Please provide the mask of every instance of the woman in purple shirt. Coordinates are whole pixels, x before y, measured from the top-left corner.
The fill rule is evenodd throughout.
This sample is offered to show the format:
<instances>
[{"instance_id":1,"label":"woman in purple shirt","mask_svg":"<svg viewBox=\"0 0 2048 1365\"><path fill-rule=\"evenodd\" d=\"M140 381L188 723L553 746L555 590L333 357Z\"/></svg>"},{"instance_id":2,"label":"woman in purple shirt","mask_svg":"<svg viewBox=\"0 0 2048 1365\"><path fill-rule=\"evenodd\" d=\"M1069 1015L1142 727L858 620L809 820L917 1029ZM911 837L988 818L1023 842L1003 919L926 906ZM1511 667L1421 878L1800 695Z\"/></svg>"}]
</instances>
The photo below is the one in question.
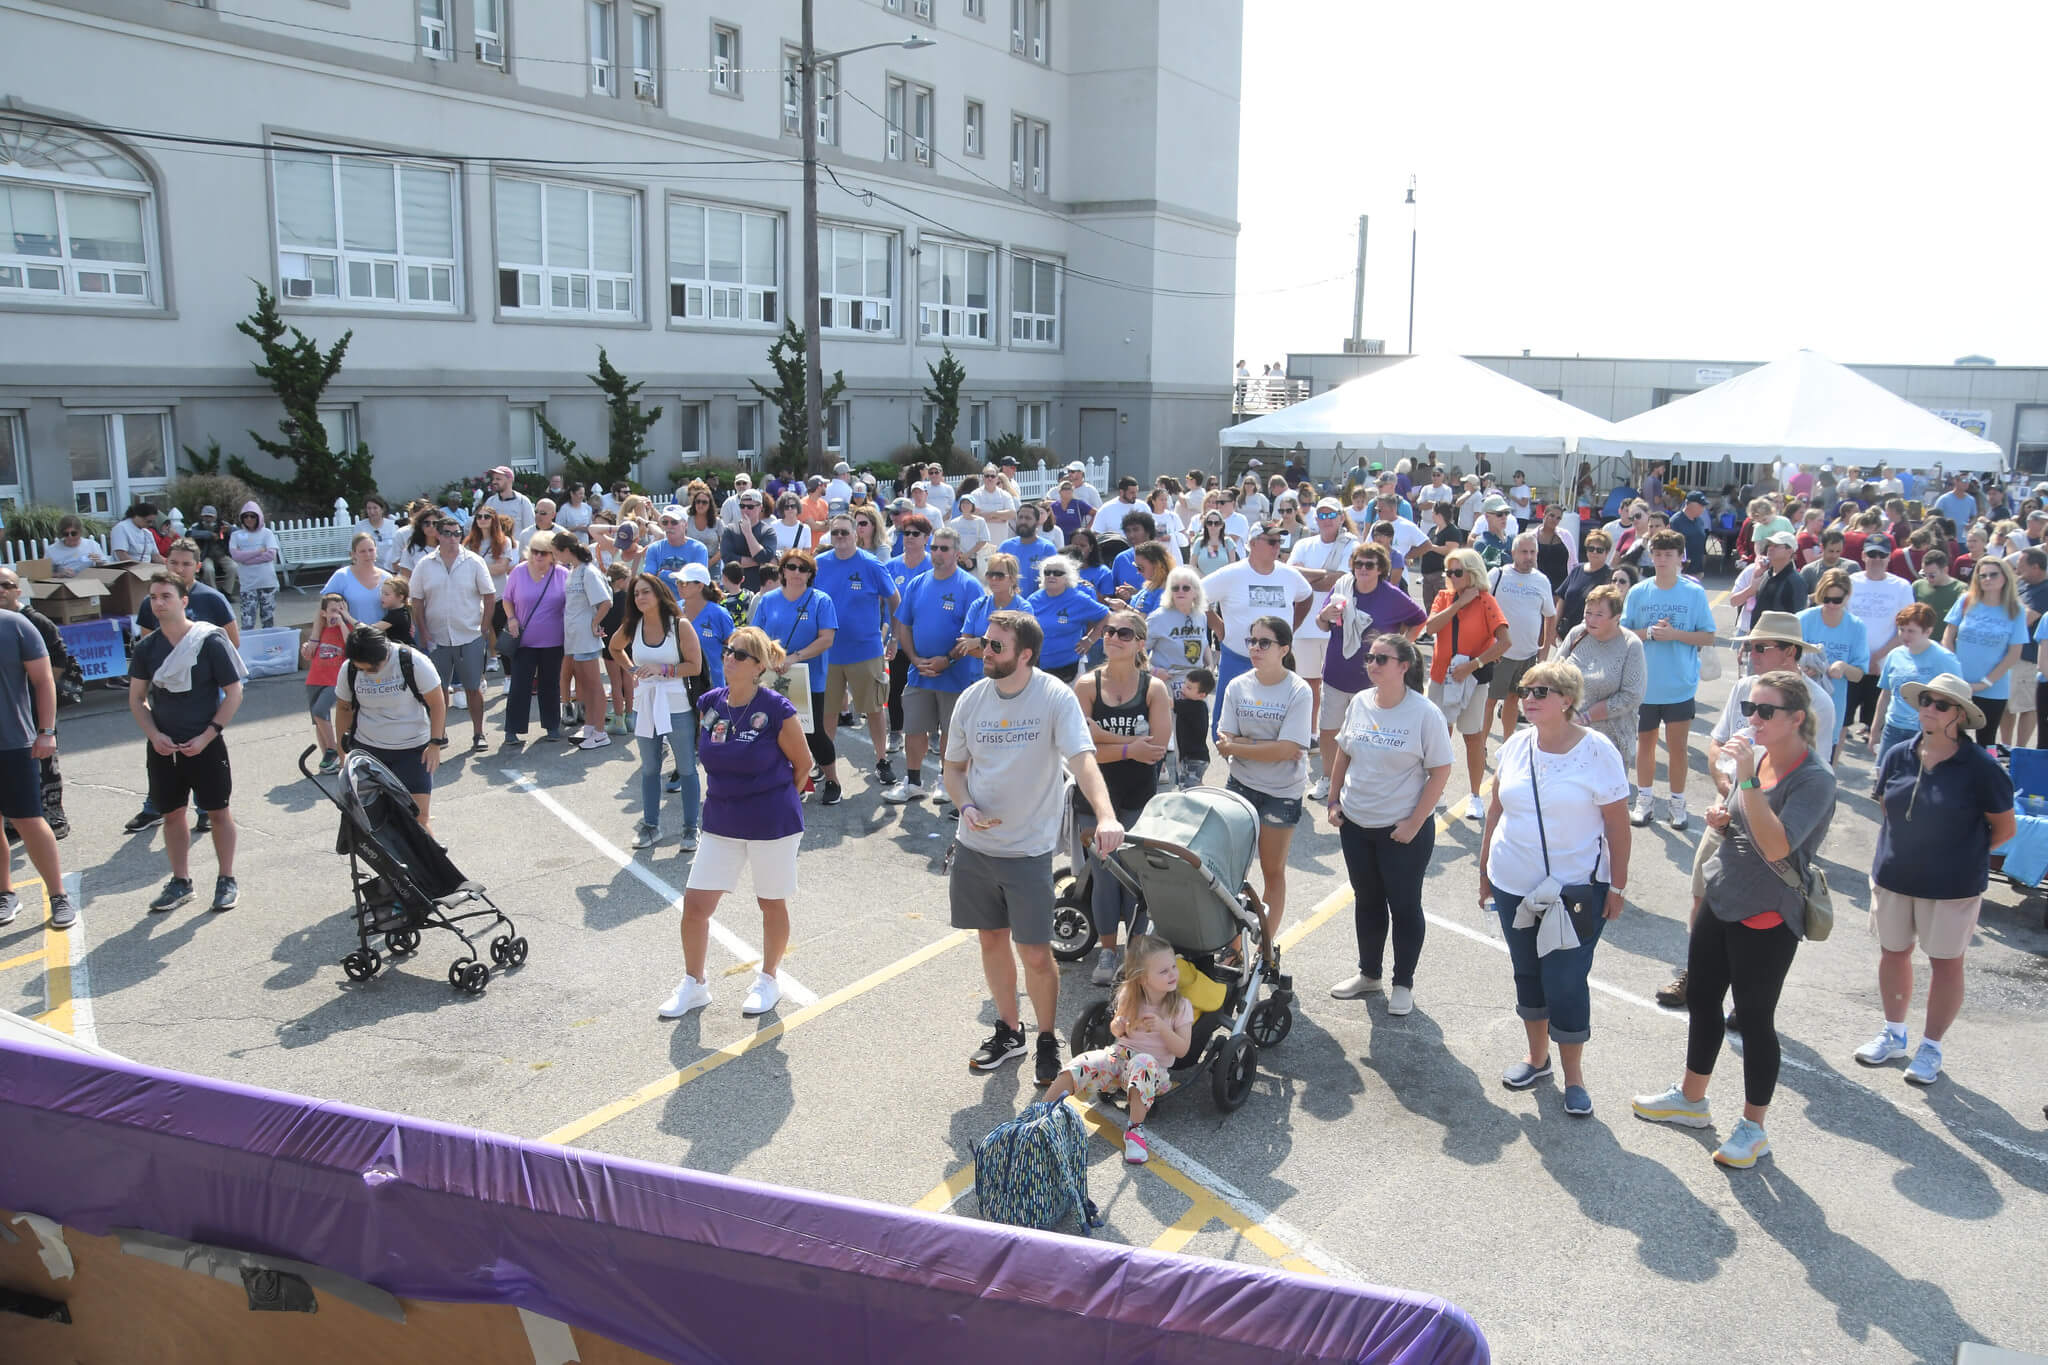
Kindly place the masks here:
<instances>
[{"instance_id":1,"label":"woman in purple shirt","mask_svg":"<svg viewBox=\"0 0 2048 1365\"><path fill-rule=\"evenodd\" d=\"M687 879L681 934L687 974L658 1012L662 1018L678 1018L709 1003L712 995L705 977L710 921L724 893L737 887L742 869L750 872L763 917L762 962L743 1003L743 1015L754 1016L773 1010L781 995L775 974L791 933L787 904L796 891L797 854L804 829L800 790L812 761L796 708L780 694L761 685L762 674L784 667L785 651L758 627L744 626L734 631L723 647L726 686L708 691L699 699L697 752L707 779L702 838Z\"/></svg>"},{"instance_id":2,"label":"woman in purple shirt","mask_svg":"<svg viewBox=\"0 0 2048 1365\"><path fill-rule=\"evenodd\" d=\"M1366 659L1376 635L1395 632L1413 640L1428 617L1419 604L1392 581L1391 555L1383 546L1367 543L1353 549L1349 562L1354 579L1336 584L1315 618L1331 634L1324 662L1322 695L1317 722L1324 774L1331 772L1337 749L1336 738L1353 697L1371 685L1366 678ZM1328 795L1325 778L1315 784L1316 801Z\"/></svg>"},{"instance_id":3,"label":"woman in purple shirt","mask_svg":"<svg viewBox=\"0 0 2048 1365\"><path fill-rule=\"evenodd\" d=\"M537 532L529 541L525 561L508 574L504 590L507 632L516 640L505 710L506 749L523 747L532 696L538 683L540 718L545 739L560 740L560 678L564 647L564 612L567 571L555 563L551 532Z\"/></svg>"}]
</instances>

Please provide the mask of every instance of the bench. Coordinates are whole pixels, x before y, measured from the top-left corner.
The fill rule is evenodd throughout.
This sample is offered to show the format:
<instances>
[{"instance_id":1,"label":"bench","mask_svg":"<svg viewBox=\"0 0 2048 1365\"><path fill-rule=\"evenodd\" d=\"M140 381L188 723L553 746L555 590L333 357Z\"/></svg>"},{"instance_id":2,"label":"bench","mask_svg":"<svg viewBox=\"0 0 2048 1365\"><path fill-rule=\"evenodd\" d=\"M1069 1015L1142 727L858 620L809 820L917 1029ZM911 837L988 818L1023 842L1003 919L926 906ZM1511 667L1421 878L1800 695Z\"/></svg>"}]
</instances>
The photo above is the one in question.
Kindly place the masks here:
<instances>
[{"instance_id":1,"label":"bench","mask_svg":"<svg viewBox=\"0 0 2048 1365\"><path fill-rule=\"evenodd\" d=\"M305 587L293 582L293 574L300 569L330 570L350 563L350 545L355 533L352 525L318 524L274 528L280 547L279 571L284 582L300 592L306 591Z\"/></svg>"}]
</instances>

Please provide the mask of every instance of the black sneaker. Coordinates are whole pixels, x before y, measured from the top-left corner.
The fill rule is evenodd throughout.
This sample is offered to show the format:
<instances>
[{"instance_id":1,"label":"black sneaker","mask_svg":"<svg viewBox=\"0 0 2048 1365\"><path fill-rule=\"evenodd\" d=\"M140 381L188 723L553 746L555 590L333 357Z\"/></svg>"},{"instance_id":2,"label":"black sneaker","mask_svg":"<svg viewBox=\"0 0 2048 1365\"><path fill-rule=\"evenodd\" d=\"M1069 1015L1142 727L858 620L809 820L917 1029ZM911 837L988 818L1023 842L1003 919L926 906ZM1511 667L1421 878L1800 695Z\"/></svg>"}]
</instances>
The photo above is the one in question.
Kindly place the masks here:
<instances>
[{"instance_id":1,"label":"black sneaker","mask_svg":"<svg viewBox=\"0 0 2048 1365\"><path fill-rule=\"evenodd\" d=\"M1054 1033L1045 1031L1037 1034L1035 1060L1036 1081L1039 1086L1048 1086L1057 1078L1063 1068L1060 1045Z\"/></svg>"},{"instance_id":2,"label":"black sneaker","mask_svg":"<svg viewBox=\"0 0 2048 1365\"><path fill-rule=\"evenodd\" d=\"M850 728L856 724L856 718L853 711L841 711L838 717L838 725L842 728Z\"/></svg>"},{"instance_id":3,"label":"black sneaker","mask_svg":"<svg viewBox=\"0 0 2048 1365\"><path fill-rule=\"evenodd\" d=\"M886 757L877 764L878 785L885 787L894 786L898 779L893 764Z\"/></svg>"},{"instance_id":4,"label":"black sneaker","mask_svg":"<svg viewBox=\"0 0 2048 1365\"><path fill-rule=\"evenodd\" d=\"M820 804L824 806L832 806L840 803L843 799L841 784L835 781L827 781L822 784L822 793L820 797Z\"/></svg>"},{"instance_id":5,"label":"black sneaker","mask_svg":"<svg viewBox=\"0 0 2048 1365\"><path fill-rule=\"evenodd\" d=\"M215 912L231 910L238 904L239 894L237 880L231 876L218 876L216 882L216 890L210 909Z\"/></svg>"},{"instance_id":6,"label":"black sneaker","mask_svg":"<svg viewBox=\"0 0 2048 1365\"><path fill-rule=\"evenodd\" d=\"M1739 1035L1742 1031L1737 1012L1731 1008L1724 1017L1724 1027L1727 1033Z\"/></svg>"},{"instance_id":7,"label":"black sneaker","mask_svg":"<svg viewBox=\"0 0 2048 1365\"><path fill-rule=\"evenodd\" d=\"M160 813L146 806L126 822L123 828L126 833L137 833L153 828L161 822L162 817Z\"/></svg>"},{"instance_id":8,"label":"black sneaker","mask_svg":"<svg viewBox=\"0 0 2048 1365\"><path fill-rule=\"evenodd\" d=\"M148 907L151 913L162 913L174 910L190 901L194 894L192 881L188 878L171 877L164 888Z\"/></svg>"},{"instance_id":9,"label":"black sneaker","mask_svg":"<svg viewBox=\"0 0 2048 1365\"><path fill-rule=\"evenodd\" d=\"M1021 1028L1013 1029L998 1021L991 1036L970 1058L969 1065L974 1070L991 1071L1013 1058L1022 1056L1026 1050L1026 1040Z\"/></svg>"},{"instance_id":10,"label":"black sneaker","mask_svg":"<svg viewBox=\"0 0 2048 1365\"><path fill-rule=\"evenodd\" d=\"M191 827L191 832L195 835L210 834L212 827L210 816L207 812L202 811L197 813Z\"/></svg>"}]
</instances>

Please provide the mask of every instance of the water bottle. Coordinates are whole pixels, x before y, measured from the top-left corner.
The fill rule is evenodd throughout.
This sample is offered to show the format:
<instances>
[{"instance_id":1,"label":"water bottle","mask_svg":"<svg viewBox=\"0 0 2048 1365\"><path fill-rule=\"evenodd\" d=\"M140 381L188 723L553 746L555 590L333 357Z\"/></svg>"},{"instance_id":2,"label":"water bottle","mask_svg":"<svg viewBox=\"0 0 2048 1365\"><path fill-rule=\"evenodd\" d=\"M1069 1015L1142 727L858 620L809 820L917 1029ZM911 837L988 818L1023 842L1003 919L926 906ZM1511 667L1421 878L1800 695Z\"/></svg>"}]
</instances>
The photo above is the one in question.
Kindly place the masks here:
<instances>
[{"instance_id":1,"label":"water bottle","mask_svg":"<svg viewBox=\"0 0 2048 1365\"><path fill-rule=\"evenodd\" d=\"M1724 752L1718 756L1715 763L1716 769L1732 783L1738 778L1738 766L1732 754ZM1754 731L1752 726L1746 724L1739 727L1731 738L1738 737L1754 743Z\"/></svg>"}]
</instances>

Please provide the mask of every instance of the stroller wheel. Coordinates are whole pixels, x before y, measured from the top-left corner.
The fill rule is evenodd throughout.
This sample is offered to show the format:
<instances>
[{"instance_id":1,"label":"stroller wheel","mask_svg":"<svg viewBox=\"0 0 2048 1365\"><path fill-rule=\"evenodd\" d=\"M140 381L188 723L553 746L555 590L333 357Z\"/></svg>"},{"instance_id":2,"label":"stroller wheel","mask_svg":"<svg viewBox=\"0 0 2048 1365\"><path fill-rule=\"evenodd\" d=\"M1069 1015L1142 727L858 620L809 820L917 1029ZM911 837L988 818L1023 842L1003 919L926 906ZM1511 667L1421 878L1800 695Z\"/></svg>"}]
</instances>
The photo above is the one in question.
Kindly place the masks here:
<instances>
[{"instance_id":1,"label":"stroller wheel","mask_svg":"<svg viewBox=\"0 0 2048 1365\"><path fill-rule=\"evenodd\" d=\"M401 930L385 934L386 949L394 955L409 955L418 949L420 942L420 933L416 930Z\"/></svg>"},{"instance_id":2,"label":"stroller wheel","mask_svg":"<svg viewBox=\"0 0 2048 1365\"><path fill-rule=\"evenodd\" d=\"M1249 1036L1241 1035L1226 1041L1213 1066L1212 1093L1219 1112L1231 1112L1242 1106L1249 1097L1256 1078L1258 1046Z\"/></svg>"},{"instance_id":3,"label":"stroller wheel","mask_svg":"<svg viewBox=\"0 0 2048 1365\"><path fill-rule=\"evenodd\" d=\"M1111 1014L1111 1002L1105 1000L1092 1003L1074 1021L1069 1030L1069 1049L1075 1055L1108 1047L1114 1041L1109 1029Z\"/></svg>"},{"instance_id":4,"label":"stroller wheel","mask_svg":"<svg viewBox=\"0 0 2048 1365\"><path fill-rule=\"evenodd\" d=\"M381 968L381 963L377 953L364 949L352 952L342 959L341 964L350 980L357 981L367 980L375 976Z\"/></svg>"},{"instance_id":5,"label":"stroller wheel","mask_svg":"<svg viewBox=\"0 0 2048 1365\"><path fill-rule=\"evenodd\" d=\"M1276 1047L1290 1034L1294 1021L1292 1010L1286 1002L1277 998L1269 998L1256 1006L1247 1018L1246 1032L1261 1049Z\"/></svg>"},{"instance_id":6,"label":"stroller wheel","mask_svg":"<svg viewBox=\"0 0 2048 1365\"><path fill-rule=\"evenodd\" d=\"M1054 957L1063 964L1083 961L1095 944L1096 936L1092 915L1078 900L1061 900L1056 903L1050 944Z\"/></svg>"},{"instance_id":7,"label":"stroller wheel","mask_svg":"<svg viewBox=\"0 0 2048 1365\"><path fill-rule=\"evenodd\" d=\"M527 941L522 937L504 935L492 940L490 947L492 962L501 968L517 967L525 961L528 948Z\"/></svg>"},{"instance_id":8,"label":"stroller wheel","mask_svg":"<svg viewBox=\"0 0 2048 1365\"><path fill-rule=\"evenodd\" d=\"M472 966L479 965L473 958L460 958L451 963L447 975L450 986L458 990L463 989L468 969Z\"/></svg>"},{"instance_id":9,"label":"stroller wheel","mask_svg":"<svg viewBox=\"0 0 2048 1365\"><path fill-rule=\"evenodd\" d=\"M484 991L490 976L490 969L480 962L470 960L467 964L461 980L457 988L470 995L479 995Z\"/></svg>"}]
</instances>

